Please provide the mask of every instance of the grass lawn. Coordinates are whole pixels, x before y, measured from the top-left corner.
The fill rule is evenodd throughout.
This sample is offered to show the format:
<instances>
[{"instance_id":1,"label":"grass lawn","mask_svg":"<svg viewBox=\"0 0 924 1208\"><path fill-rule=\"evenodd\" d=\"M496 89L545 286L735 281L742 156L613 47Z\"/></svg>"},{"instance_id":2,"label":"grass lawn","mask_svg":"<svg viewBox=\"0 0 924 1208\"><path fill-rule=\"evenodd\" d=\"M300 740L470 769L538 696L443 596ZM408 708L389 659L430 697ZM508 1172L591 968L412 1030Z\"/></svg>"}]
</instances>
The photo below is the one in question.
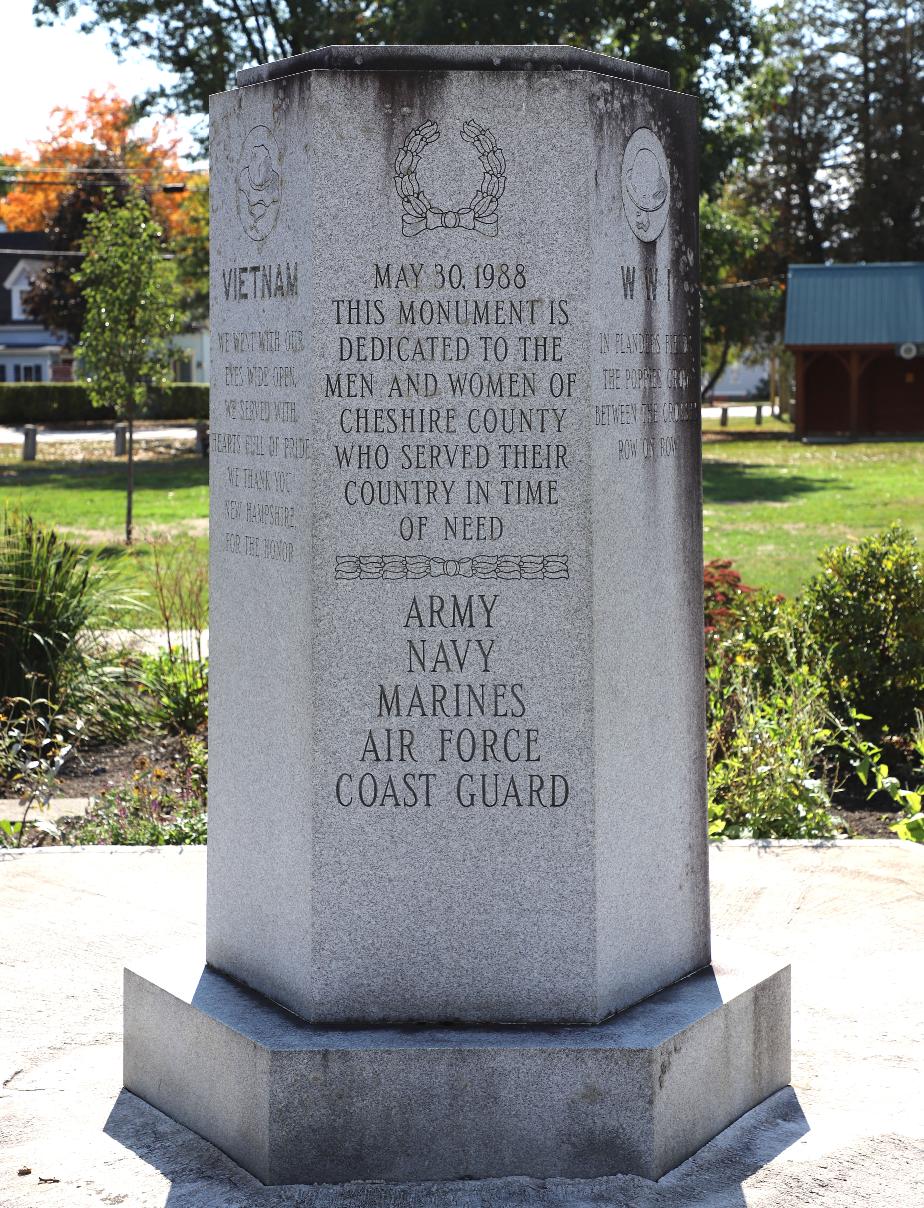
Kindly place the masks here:
<instances>
[{"instance_id":1,"label":"grass lawn","mask_svg":"<svg viewBox=\"0 0 924 1208\"><path fill-rule=\"evenodd\" d=\"M208 548L208 463L186 451L145 449L135 464L134 521L136 542L125 558L124 538L126 462L112 459L111 441L99 446L52 445L39 447L39 461L24 464L19 447L0 446L0 499L5 506L18 508L95 548L118 567L118 584L139 598L138 606L126 609L122 622L127 625L157 625L150 597L153 570L152 541L160 538L191 543L205 562Z\"/></svg>"},{"instance_id":2,"label":"grass lawn","mask_svg":"<svg viewBox=\"0 0 924 1208\"><path fill-rule=\"evenodd\" d=\"M818 552L827 544L859 538L900 519L924 541L924 442L870 442L836 445L804 445L789 438L789 427L767 416L758 428L751 417L730 417L726 430L711 418L704 423L705 557L733 558L747 583L794 595L813 572ZM0 497L5 504L23 508L40 521L57 526L112 557L124 550L125 463L113 461L110 443L83 447L40 446L39 462L22 463L19 447L0 447ZM151 539L159 536L190 542L204 562L207 552L208 466L185 448L147 449L136 464L135 521L138 541L125 561L119 560L120 581L135 592L149 592L152 574ZM125 624L157 624L149 603L125 616Z\"/></svg>"},{"instance_id":3,"label":"grass lawn","mask_svg":"<svg viewBox=\"0 0 924 1208\"><path fill-rule=\"evenodd\" d=\"M707 420L704 425L704 541L706 558L733 558L745 581L789 595L797 593L816 568L817 553L827 544L857 539L901 520L924 542L924 442L886 441L828 445L804 445L789 438L789 426L767 417L760 428L748 417L730 417L728 429L720 430L718 420Z\"/></svg>"}]
</instances>

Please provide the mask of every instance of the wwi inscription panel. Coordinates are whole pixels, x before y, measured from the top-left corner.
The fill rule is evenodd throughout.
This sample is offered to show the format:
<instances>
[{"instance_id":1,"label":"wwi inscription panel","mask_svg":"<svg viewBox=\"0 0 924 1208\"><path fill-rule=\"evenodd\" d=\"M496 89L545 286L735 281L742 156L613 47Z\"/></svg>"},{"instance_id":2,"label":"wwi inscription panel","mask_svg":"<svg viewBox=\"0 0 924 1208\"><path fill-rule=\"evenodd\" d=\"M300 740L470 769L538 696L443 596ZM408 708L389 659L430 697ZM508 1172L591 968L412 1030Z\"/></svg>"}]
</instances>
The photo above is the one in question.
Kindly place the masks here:
<instances>
[{"instance_id":1,"label":"wwi inscription panel","mask_svg":"<svg viewBox=\"0 0 924 1208\"><path fill-rule=\"evenodd\" d=\"M208 961L312 1020L597 1020L708 962L701 758L701 678L688 682L701 648L701 614L690 620L690 584L700 574L694 212L690 104L672 93L587 72L318 70L239 90L213 100L212 687ZM652 674L684 682L653 689ZM666 811L679 837L659 832Z\"/></svg>"}]
</instances>

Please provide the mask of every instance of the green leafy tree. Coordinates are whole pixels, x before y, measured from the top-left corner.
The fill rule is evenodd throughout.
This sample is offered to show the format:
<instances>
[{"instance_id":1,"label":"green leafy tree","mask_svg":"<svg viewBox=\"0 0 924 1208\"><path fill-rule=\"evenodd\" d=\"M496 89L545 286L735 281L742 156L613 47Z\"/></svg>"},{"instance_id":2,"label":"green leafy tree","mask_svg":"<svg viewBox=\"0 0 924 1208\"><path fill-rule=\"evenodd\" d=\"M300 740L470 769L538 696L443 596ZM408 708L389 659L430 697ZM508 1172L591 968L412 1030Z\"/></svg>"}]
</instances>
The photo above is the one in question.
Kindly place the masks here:
<instances>
[{"instance_id":1,"label":"green leafy tree","mask_svg":"<svg viewBox=\"0 0 924 1208\"><path fill-rule=\"evenodd\" d=\"M776 343L782 323L782 281L765 275L765 253L772 229L770 220L726 191L718 200L702 197L700 207L702 297L703 397L708 394L734 354L753 353Z\"/></svg>"},{"instance_id":2,"label":"green leafy tree","mask_svg":"<svg viewBox=\"0 0 924 1208\"><path fill-rule=\"evenodd\" d=\"M209 312L209 187L208 177L190 175L185 191L183 206L184 223L170 238L170 246L174 254L182 296L182 308L192 322L207 321Z\"/></svg>"},{"instance_id":3,"label":"green leafy tree","mask_svg":"<svg viewBox=\"0 0 924 1208\"><path fill-rule=\"evenodd\" d=\"M107 206L89 217L82 247L84 258L74 277L82 292L86 312L82 334L76 352L86 374L92 402L96 406L112 405L128 425L126 522L126 544L131 544L134 476L134 420L145 404L149 387L169 382L172 353L168 337L180 327L179 305L180 291L173 262L163 258L161 231L152 218L150 208L140 195L130 194L121 205L110 195Z\"/></svg>"},{"instance_id":4,"label":"green leafy tree","mask_svg":"<svg viewBox=\"0 0 924 1208\"><path fill-rule=\"evenodd\" d=\"M106 156L100 155L90 159L87 164L95 173L81 177L72 187L64 191L46 230L51 249L62 254L53 256L48 265L38 273L28 295L27 304L30 315L48 329L65 334L71 346L77 341L84 326L85 316L85 299L73 273L74 254L80 247L87 228L88 218L111 198L124 201L131 187L126 178Z\"/></svg>"},{"instance_id":5,"label":"green leafy tree","mask_svg":"<svg viewBox=\"0 0 924 1208\"><path fill-rule=\"evenodd\" d=\"M791 262L918 259L924 256L924 126L918 118L924 87L924 0L886 0L880 4L866 0L790 0L771 9L765 18L770 52L745 91L743 107L748 123L763 135L736 166L739 192L751 205L772 217L773 235L769 245L779 271Z\"/></svg>"},{"instance_id":6,"label":"green leafy tree","mask_svg":"<svg viewBox=\"0 0 924 1208\"><path fill-rule=\"evenodd\" d=\"M696 94L701 100L703 124L702 180L711 192L730 161L741 149L742 130L732 118L730 101L756 64L763 35L751 0L711 0L552 0L542 5L477 0L156 0L34 0L34 16L43 25L80 15L83 30L104 29L115 52L142 51L171 73L172 81L156 98L192 115L206 112L208 96L232 86L235 70L245 64L283 58L332 43L564 43L603 51L670 71L673 87Z\"/></svg>"},{"instance_id":7,"label":"green leafy tree","mask_svg":"<svg viewBox=\"0 0 924 1208\"><path fill-rule=\"evenodd\" d=\"M847 259L882 260L920 259L924 254L924 130L920 118L924 84L924 2L903 0L874 3L869 0L847 0L841 7L841 22L836 32L836 62L843 64L840 73L840 95L843 100L842 128L847 151L841 166L853 183L842 216L835 252Z\"/></svg>"}]
</instances>

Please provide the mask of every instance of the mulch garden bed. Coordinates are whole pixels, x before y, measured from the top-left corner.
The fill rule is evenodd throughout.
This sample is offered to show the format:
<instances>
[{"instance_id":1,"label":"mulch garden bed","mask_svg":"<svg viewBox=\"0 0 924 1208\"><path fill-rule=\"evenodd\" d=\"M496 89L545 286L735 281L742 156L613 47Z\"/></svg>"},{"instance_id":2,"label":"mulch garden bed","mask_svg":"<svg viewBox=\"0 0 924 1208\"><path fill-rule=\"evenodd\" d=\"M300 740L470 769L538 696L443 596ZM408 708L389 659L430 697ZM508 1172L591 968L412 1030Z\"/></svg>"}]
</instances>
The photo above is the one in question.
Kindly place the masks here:
<instances>
[{"instance_id":1,"label":"mulch garden bed","mask_svg":"<svg viewBox=\"0 0 924 1208\"><path fill-rule=\"evenodd\" d=\"M89 797L130 782L141 761L167 770L182 751L182 739L178 736L154 734L119 745L102 745L82 750L63 770L56 795L64 797ZM833 812L845 822L851 832L862 838L898 839L889 826L900 819L902 811L886 794L881 793L872 801L867 799L868 790L858 783L849 785L839 795ZM207 731L198 736L207 741Z\"/></svg>"},{"instance_id":2,"label":"mulch garden bed","mask_svg":"<svg viewBox=\"0 0 924 1208\"><path fill-rule=\"evenodd\" d=\"M125 743L95 745L82 748L62 769L54 796L69 798L88 798L130 783L135 772L143 767L160 767L167 773L182 754L184 737L151 732ZM871 801L868 797L868 788L852 777L838 794L832 812L844 822L852 834L860 838L897 839L890 826L902 817L902 810L885 792L879 792ZM195 736L207 744L208 736L207 728ZM4 785L0 784L0 797L4 796Z\"/></svg>"},{"instance_id":3,"label":"mulch garden bed","mask_svg":"<svg viewBox=\"0 0 924 1208\"><path fill-rule=\"evenodd\" d=\"M154 734L119 745L108 744L81 749L62 769L56 796L75 798L95 796L107 790L129 783L136 769L146 760L148 764L168 769L182 751L182 737L169 735Z\"/></svg>"}]
</instances>

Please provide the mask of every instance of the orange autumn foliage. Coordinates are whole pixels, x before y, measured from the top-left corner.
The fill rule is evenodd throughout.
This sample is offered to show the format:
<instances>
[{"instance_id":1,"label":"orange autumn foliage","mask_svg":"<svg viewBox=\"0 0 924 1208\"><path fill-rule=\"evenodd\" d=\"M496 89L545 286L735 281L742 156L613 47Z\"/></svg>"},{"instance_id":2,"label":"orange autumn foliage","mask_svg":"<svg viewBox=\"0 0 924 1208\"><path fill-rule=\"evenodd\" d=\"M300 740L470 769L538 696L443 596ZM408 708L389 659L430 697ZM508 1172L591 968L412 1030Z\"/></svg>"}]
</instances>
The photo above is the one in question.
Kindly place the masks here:
<instances>
[{"instance_id":1,"label":"orange autumn foliage","mask_svg":"<svg viewBox=\"0 0 924 1208\"><path fill-rule=\"evenodd\" d=\"M146 137L136 131L131 104L111 88L101 92L91 91L86 98L83 112L60 106L52 110L48 137L35 141L29 151L15 150L0 157L7 168L22 169L22 183L16 183L0 201L0 218L12 231L44 230L55 213L66 185L81 178L69 169L82 167L101 156L118 166L133 170L130 178L141 187L149 186L151 206L170 237L185 235L188 221L184 214L183 195L161 193L161 184L185 180L178 154L180 139L158 124Z\"/></svg>"}]
</instances>

